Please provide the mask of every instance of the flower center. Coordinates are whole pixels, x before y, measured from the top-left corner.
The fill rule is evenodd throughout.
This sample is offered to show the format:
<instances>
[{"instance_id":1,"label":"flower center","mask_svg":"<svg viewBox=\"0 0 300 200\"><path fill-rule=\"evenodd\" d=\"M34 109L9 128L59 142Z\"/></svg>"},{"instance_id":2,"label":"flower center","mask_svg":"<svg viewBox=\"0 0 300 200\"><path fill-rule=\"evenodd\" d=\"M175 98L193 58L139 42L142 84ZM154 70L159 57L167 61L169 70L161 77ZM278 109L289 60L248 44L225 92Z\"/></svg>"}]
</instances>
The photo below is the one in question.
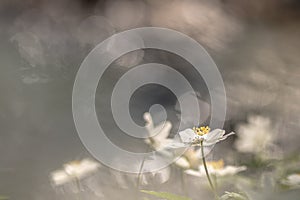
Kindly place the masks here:
<instances>
[{"instance_id":1,"label":"flower center","mask_svg":"<svg viewBox=\"0 0 300 200\"><path fill-rule=\"evenodd\" d=\"M204 126L200 127L194 127L193 130L195 133L196 134L200 136L202 136L210 132L210 128L207 126Z\"/></svg>"},{"instance_id":2,"label":"flower center","mask_svg":"<svg viewBox=\"0 0 300 200\"><path fill-rule=\"evenodd\" d=\"M67 165L76 166L80 165L81 162L79 160L75 160L73 161L69 161L71 162L67 163Z\"/></svg>"},{"instance_id":3,"label":"flower center","mask_svg":"<svg viewBox=\"0 0 300 200\"><path fill-rule=\"evenodd\" d=\"M224 167L224 163L223 159L221 159L217 161L213 161L207 162L207 165L212 167L212 168L216 170L221 169L225 168Z\"/></svg>"}]
</instances>

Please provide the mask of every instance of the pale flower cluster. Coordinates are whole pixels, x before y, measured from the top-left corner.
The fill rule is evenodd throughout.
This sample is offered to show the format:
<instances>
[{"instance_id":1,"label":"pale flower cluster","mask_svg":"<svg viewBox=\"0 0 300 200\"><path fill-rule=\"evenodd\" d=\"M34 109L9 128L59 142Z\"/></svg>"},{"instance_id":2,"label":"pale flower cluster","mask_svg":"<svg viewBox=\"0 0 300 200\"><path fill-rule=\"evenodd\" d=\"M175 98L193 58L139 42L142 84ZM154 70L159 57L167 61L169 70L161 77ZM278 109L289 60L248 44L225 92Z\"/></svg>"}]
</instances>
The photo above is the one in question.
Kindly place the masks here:
<instances>
[{"instance_id":1,"label":"pale flower cluster","mask_svg":"<svg viewBox=\"0 0 300 200\"><path fill-rule=\"evenodd\" d=\"M56 186L62 185L68 183L68 182L77 181L86 177L94 173L100 168L100 164L90 159L87 158L80 161L74 161L64 164L62 169L57 170L51 173L50 175L50 179L52 183Z\"/></svg>"},{"instance_id":2,"label":"pale flower cluster","mask_svg":"<svg viewBox=\"0 0 300 200\"><path fill-rule=\"evenodd\" d=\"M248 123L246 124L242 124L237 127L237 136L238 138L236 142L235 141L235 146L238 151L244 153L248 153L259 154L262 156L266 155L270 155L271 151L275 148L274 142L276 138L274 129L272 126L270 119L265 117L252 115L248 117Z\"/></svg>"},{"instance_id":3,"label":"pale flower cluster","mask_svg":"<svg viewBox=\"0 0 300 200\"><path fill-rule=\"evenodd\" d=\"M283 184L293 188L300 188L300 174L291 174L289 175L283 180L282 181Z\"/></svg>"},{"instance_id":4,"label":"pale flower cluster","mask_svg":"<svg viewBox=\"0 0 300 200\"><path fill-rule=\"evenodd\" d=\"M218 142L224 140L229 136L236 134L232 132L226 135L224 130L218 129L211 131L208 126L204 127L195 127L192 129L189 128L183 131L179 132L180 141L173 139L168 138L172 126L170 122L162 123L155 127L150 113L145 113L144 118L146 122L146 126L145 126L149 133L149 135L155 135L144 141L153 148L157 150L167 149L177 149L184 148L188 147L184 153L175 159L174 164L183 169L184 169L186 174L202 177L202 176L206 176L201 158L202 158L200 146L207 147L212 146ZM230 166L232 165L224 166L223 160L217 161L208 162L208 166L210 173L219 176L233 175L239 172L246 170L246 166Z\"/></svg>"},{"instance_id":5,"label":"pale flower cluster","mask_svg":"<svg viewBox=\"0 0 300 200\"><path fill-rule=\"evenodd\" d=\"M215 161L207 162L208 169L209 173L214 175L217 176L221 176L234 175L242 171L245 171L247 168L244 166L233 166L229 165L225 166L223 160L218 160L220 161ZM202 163L197 170L190 169L185 171L185 173L191 175L199 177L206 177L205 169Z\"/></svg>"}]
</instances>

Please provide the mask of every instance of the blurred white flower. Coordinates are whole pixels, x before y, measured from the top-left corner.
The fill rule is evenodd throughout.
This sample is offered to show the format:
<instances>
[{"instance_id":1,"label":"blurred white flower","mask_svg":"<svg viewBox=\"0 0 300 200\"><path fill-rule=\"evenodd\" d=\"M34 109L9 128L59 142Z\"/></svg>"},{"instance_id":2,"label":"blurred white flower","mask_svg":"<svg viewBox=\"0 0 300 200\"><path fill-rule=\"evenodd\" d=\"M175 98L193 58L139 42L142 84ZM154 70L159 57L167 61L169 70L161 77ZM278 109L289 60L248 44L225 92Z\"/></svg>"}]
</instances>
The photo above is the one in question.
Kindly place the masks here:
<instances>
[{"instance_id":1,"label":"blurred white flower","mask_svg":"<svg viewBox=\"0 0 300 200\"><path fill-rule=\"evenodd\" d=\"M141 174L135 173L128 173L111 169L110 171L112 176L114 177L116 182L118 186L125 189L128 188L136 187L138 181L139 182L141 186L142 185L156 185L164 183L169 180L171 172L170 167L165 167L165 168L154 171L152 171L152 169L157 168L158 165L161 165L161 162L165 162L164 158L160 157L156 157L153 159L145 159L143 168L141 170ZM137 164L133 167L137 169L140 168L140 163L135 163ZM140 178L140 181L137 180Z\"/></svg>"},{"instance_id":2,"label":"blurred white flower","mask_svg":"<svg viewBox=\"0 0 300 200\"><path fill-rule=\"evenodd\" d=\"M162 184L168 181L170 177L170 174L171 172L169 167L153 172L142 173L140 177L140 184L143 185L153 185ZM137 182L138 176L137 174L126 173L117 171L113 171L115 172L111 172L112 176L114 177L117 184L120 188L124 188L125 189L133 187L135 187Z\"/></svg>"},{"instance_id":3,"label":"blurred white flower","mask_svg":"<svg viewBox=\"0 0 300 200\"><path fill-rule=\"evenodd\" d=\"M12 36L10 40L15 43L17 47L21 57L25 59L32 67L41 66L39 65L43 66L46 64L46 60L44 50L41 39L35 34L29 31L26 31L17 33L13 36Z\"/></svg>"},{"instance_id":4,"label":"blurred white flower","mask_svg":"<svg viewBox=\"0 0 300 200\"><path fill-rule=\"evenodd\" d=\"M152 172L150 172L142 174L141 179L141 184L144 185L148 185L152 183L156 184L160 184L164 183L168 181L170 177L170 168L168 167L165 168L158 171Z\"/></svg>"},{"instance_id":5,"label":"blurred white flower","mask_svg":"<svg viewBox=\"0 0 300 200\"><path fill-rule=\"evenodd\" d=\"M164 183L169 180L171 171L169 166L167 166L167 164L165 160L165 157L157 155L152 155L154 156L150 157L144 161L144 165L141 171L141 184L143 185L147 185L151 184L155 185ZM158 170L152 171L154 169L158 169L158 165L159 167L161 163L165 163L165 165L166 167ZM139 176L137 173L137 177Z\"/></svg>"},{"instance_id":6,"label":"blurred white flower","mask_svg":"<svg viewBox=\"0 0 300 200\"><path fill-rule=\"evenodd\" d=\"M168 121L163 122L158 125L159 126L154 126L153 120L151 114L147 112L143 116L146 123L145 127L149 134L149 138L145 139L145 143L146 143L151 146L154 150L161 150L165 148L168 145L173 142L173 140L168 138L170 131L172 127L172 124Z\"/></svg>"},{"instance_id":7,"label":"blurred white flower","mask_svg":"<svg viewBox=\"0 0 300 200\"><path fill-rule=\"evenodd\" d=\"M238 138L236 142L235 141L235 146L238 151L246 153L255 153L255 154L259 153L266 154L270 148L270 147L274 146L273 141L275 140L274 131L272 128L270 119L260 116L250 116L248 119L248 124L243 124L237 127L237 134Z\"/></svg>"},{"instance_id":8,"label":"blurred white flower","mask_svg":"<svg viewBox=\"0 0 300 200\"><path fill-rule=\"evenodd\" d=\"M201 146L201 142L203 146L211 146L215 144L220 141L224 140L229 136L235 134L234 132L225 135L225 131L220 129L216 129L212 131L209 130L211 129L207 126L205 127L198 127L200 128L195 127L192 129L187 129L183 131L179 132L179 137L180 135L181 142L173 143L168 146L168 147L173 148L179 148L191 146Z\"/></svg>"},{"instance_id":9,"label":"blurred white flower","mask_svg":"<svg viewBox=\"0 0 300 200\"><path fill-rule=\"evenodd\" d=\"M67 163L63 165L63 169L60 169L55 171L50 174L50 179L54 186L59 186L70 182L77 181L78 181L92 174L98 170L100 166L100 164L90 159L84 159L80 161L74 161Z\"/></svg>"},{"instance_id":10,"label":"blurred white flower","mask_svg":"<svg viewBox=\"0 0 300 200\"><path fill-rule=\"evenodd\" d=\"M36 73L32 73L30 74L26 74L22 75L22 82L25 84L30 84L41 83L45 83L49 82L50 79L49 78L47 75L43 75Z\"/></svg>"},{"instance_id":11,"label":"blurred white flower","mask_svg":"<svg viewBox=\"0 0 300 200\"><path fill-rule=\"evenodd\" d=\"M225 192L225 194L220 197L220 200L233 200L231 199L235 200L233 199L242 200L248 200L247 196L245 196L245 195L233 192Z\"/></svg>"},{"instance_id":12,"label":"blurred white flower","mask_svg":"<svg viewBox=\"0 0 300 200\"><path fill-rule=\"evenodd\" d=\"M244 170L248 169L244 166L232 166L230 165L224 166L224 161L222 160L218 160L220 161L215 161L207 162L207 165L209 173L218 176L223 176L234 175L242 171L246 171ZM186 174L194 176L202 177L206 177L206 175L204 165L200 165L198 169L199 170L194 170L190 169L185 171Z\"/></svg>"},{"instance_id":13,"label":"blurred white flower","mask_svg":"<svg viewBox=\"0 0 300 200\"><path fill-rule=\"evenodd\" d=\"M290 175L285 178L287 179L282 180L282 183L285 185L289 186L293 188L300 188L300 174L290 174Z\"/></svg>"},{"instance_id":14,"label":"blurred white flower","mask_svg":"<svg viewBox=\"0 0 300 200\"><path fill-rule=\"evenodd\" d=\"M200 163L201 153L201 149L197 149L197 150L193 148L190 148L186 150L182 156L181 156L174 162L175 164L176 165L184 169L197 169L199 167Z\"/></svg>"}]
</instances>

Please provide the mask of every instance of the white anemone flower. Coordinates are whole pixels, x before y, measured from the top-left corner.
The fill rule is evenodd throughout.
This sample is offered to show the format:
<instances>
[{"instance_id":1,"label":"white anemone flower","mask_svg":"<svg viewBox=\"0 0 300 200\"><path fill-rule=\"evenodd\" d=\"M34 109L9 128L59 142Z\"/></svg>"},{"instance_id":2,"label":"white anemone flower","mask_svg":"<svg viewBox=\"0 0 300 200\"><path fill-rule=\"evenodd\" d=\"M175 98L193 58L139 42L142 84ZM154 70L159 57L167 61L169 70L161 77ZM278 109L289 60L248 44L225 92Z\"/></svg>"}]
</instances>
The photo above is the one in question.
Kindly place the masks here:
<instances>
[{"instance_id":1,"label":"white anemone flower","mask_svg":"<svg viewBox=\"0 0 300 200\"><path fill-rule=\"evenodd\" d=\"M271 157L271 151L275 152L276 148L276 147L273 143L275 139L275 132L272 128L270 119L265 117L259 116L250 116L248 119L248 123L239 125L237 129L237 139L235 143L235 145L236 149L240 152L247 153L262 154L266 154Z\"/></svg>"},{"instance_id":2,"label":"white anemone flower","mask_svg":"<svg viewBox=\"0 0 300 200\"><path fill-rule=\"evenodd\" d=\"M151 146L154 150L160 150L164 149L167 145L173 142L173 140L168 138L172 126L171 122L167 121L163 122L156 126L154 126L154 123L152 117L150 113L146 112L143 117L146 122L145 129L148 131L149 137L145 139L145 143L146 143Z\"/></svg>"},{"instance_id":3,"label":"white anemone flower","mask_svg":"<svg viewBox=\"0 0 300 200\"><path fill-rule=\"evenodd\" d=\"M290 175L285 178L287 179L282 180L282 183L285 185L289 186L293 188L300 188L300 174L290 174Z\"/></svg>"},{"instance_id":4,"label":"white anemone flower","mask_svg":"<svg viewBox=\"0 0 300 200\"><path fill-rule=\"evenodd\" d=\"M80 180L92 174L98 170L100 166L100 164L90 159L84 159L80 161L74 161L64 164L62 169L57 170L51 173L50 176L51 181L53 185L58 186L66 184L71 182L75 182Z\"/></svg>"},{"instance_id":5,"label":"white anemone flower","mask_svg":"<svg viewBox=\"0 0 300 200\"><path fill-rule=\"evenodd\" d=\"M236 174L247 169L245 166L232 166L230 165L224 166L224 161L222 160L218 160L220 161L215 161L207 162L207 166L209 173L214 175L217 176L231 176ZM185 170L185 172L186 174L199 177L204 177L208 176L206 174L204 165L200 165L198 169L199 170L191 170L193 169Z\"/></svg>"},{"instance_id":6,"label":"white anemone flower","mask_svg":"<svg viewBox=\"0 0 300 200\"><path fill-rule=\"evenodd\" d=\"M204 127L195 127L192 129L187 129L178 133L181 140L181 142L173 143L168 146L171 148L178 148L192 146L202 146L200 145L207 146L211 146L215 144L220 141L224 140L229 136L235 134L234 132L225 135L225 131L220 129L216 129L212 131L210 131L210 129L207 125L206 127L202 126Z\"/></svg>"}]
</instances>

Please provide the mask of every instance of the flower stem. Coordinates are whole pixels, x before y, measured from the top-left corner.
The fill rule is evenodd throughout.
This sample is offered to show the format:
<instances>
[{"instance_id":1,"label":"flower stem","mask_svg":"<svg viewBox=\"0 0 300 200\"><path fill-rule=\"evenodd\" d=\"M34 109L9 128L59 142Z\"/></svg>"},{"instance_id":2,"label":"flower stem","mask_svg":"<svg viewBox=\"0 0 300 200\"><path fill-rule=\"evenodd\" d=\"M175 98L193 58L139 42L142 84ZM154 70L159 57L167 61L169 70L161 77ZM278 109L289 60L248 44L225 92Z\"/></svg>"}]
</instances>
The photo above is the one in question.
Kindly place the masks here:
<instances>
[{"instance_id":1,"label":"flower stem","mask_svg":"<svg viewBox=\"0 0 300 200\"><path fill-rule=\"evenodd\" d=\"M80 179L79 181L78 177L75 176L75 180L78 191L77 199L80 200L82 199L81 191L82 191L80 184Z\"/></svg>"},{"instance_id":2,"label":"flower stem","mask_svg":"<svg viewBox=\"0 0 300 200\"><path fill-rule=\"evenodd\" d=\"M141 178L142 172L144 165L146 157L144 156L140 167L137 179L137 190L139 190ZM146 150L147 153L150 149L149 145Z\"/></svg>"},{"instance_id":3,"label":"flower stem","mask_svg":"<svg viewBox=\"0 0 300 200\"><path fill-rule=\"evenodd\" d=\"M204 167L208 181L212 190L214 194L216 199L220 199L219 198L217 194L216 190L211 180L208 170L205 157L204 152L203 141L201 141L201 147L202 159Z\"/></svg>"},{"instance_id":4,"label":"flower stem","mask_svg":"<svg viewBox=\"0 0 300 200\"><path fill-rule=\"evenodd\" d=\"M141 164L138 175L137 180L137 189L139 190L141 178L143 168L145 160L145 157L144 157Z\"/></svg>"}]
</instances>

